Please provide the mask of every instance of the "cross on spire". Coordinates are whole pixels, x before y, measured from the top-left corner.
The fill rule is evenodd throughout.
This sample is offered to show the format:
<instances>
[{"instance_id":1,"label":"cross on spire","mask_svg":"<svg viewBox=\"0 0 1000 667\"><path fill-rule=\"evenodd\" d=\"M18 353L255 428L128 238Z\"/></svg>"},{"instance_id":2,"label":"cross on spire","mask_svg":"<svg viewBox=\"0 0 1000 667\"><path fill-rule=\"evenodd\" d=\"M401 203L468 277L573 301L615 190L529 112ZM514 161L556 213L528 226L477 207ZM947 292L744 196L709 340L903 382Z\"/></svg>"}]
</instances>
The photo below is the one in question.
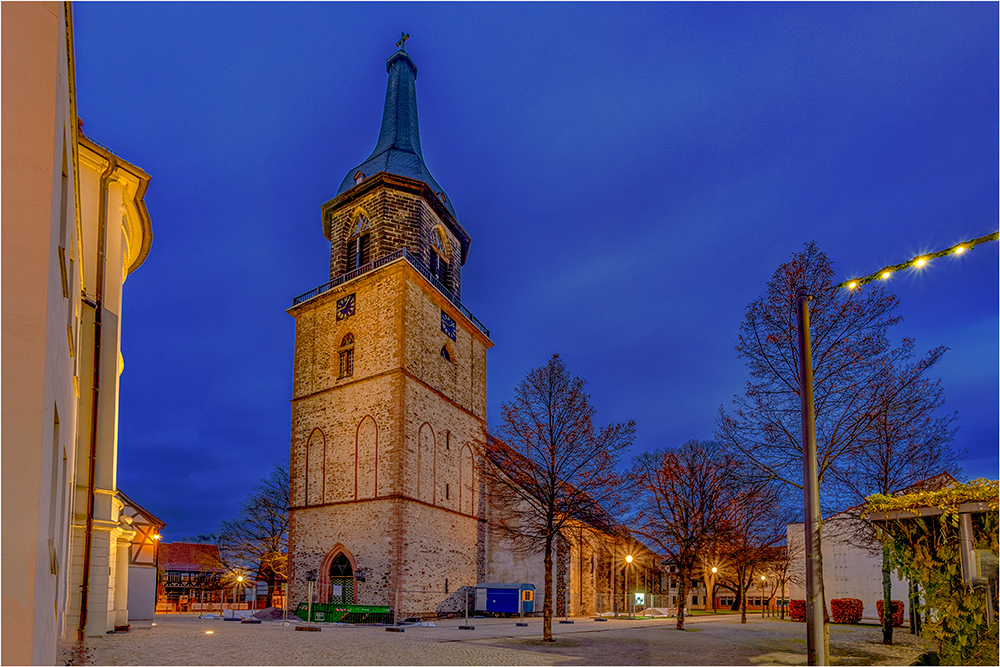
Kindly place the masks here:
<instances>
[{"instance_id":1,"label":"cross on spire","mask_svg":"<svg viewBox=\"0 0 1000 667\"><path fill-rule=\"evenodd\" d=\"M401 36L399 41L397 41L396 46L400 48L401 50L405 50L405 41L410 38L410 34L401 31Z\"/></svg>"}]
</instances>

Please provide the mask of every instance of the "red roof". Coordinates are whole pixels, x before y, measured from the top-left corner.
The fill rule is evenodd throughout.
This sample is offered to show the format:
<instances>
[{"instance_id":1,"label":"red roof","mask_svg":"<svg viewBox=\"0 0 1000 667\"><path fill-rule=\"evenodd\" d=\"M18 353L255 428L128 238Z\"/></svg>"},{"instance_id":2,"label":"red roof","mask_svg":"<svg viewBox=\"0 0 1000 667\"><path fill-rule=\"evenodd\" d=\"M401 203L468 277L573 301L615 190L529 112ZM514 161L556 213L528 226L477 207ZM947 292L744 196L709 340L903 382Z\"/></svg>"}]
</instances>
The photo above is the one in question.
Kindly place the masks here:
<instances>
[{"instance_id":1,"label":"red roof","mask_svg":"<svg viewBox=\"0 0 1000 667\"><path fill-rule=\"evenodd\" d=\"M160 543L159 548L159 566L165 570L192 571L214 571L223 569L221 562L219 549L216 545L175 542L173 543Z\"/></svg>"}]
</instances>

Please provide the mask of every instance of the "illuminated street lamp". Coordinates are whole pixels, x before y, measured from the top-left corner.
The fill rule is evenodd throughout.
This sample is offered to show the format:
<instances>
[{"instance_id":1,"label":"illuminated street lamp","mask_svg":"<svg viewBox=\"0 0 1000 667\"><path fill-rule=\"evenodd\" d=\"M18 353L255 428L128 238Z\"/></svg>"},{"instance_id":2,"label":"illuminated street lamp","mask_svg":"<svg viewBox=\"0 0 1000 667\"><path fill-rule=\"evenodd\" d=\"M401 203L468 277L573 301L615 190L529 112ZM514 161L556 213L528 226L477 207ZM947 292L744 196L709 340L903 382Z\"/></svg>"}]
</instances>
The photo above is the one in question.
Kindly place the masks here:
<instances>
[{"instance_id":1,"label":"illuminated street lamp","mask_svg":"<svg viewBox=\"0 0 1000 667\"><path fill-rule=\"evenodd\" d=\"M630 611L633 610L633 601L631 593L629 586L629 575L633 558L630 554L626 556L627 567L626 580L626 587L627 593L629 597L627 608L630 612L630 617L635 615Z\"/></svg>"}]
</instances>

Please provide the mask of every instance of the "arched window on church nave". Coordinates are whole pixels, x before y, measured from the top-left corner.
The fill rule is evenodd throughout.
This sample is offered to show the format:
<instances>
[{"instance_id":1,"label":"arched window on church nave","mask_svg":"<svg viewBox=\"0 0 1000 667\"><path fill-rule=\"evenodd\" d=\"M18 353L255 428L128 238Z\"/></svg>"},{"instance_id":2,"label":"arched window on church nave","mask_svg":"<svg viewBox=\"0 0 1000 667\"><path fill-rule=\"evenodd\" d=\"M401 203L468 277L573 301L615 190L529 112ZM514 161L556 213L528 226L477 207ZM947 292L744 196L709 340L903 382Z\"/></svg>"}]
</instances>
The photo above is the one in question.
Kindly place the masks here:
<instances>
[{"instance_id":1,"label":"arched window on church nave","mask_svg":"<svg viewBox=\"0 0 1000 667\"><path fill-rule=\"evenodd\" d=\"M355 340L352 333L347 333L342 339L339 350L339 370L338 379L353 376L354 364L354 354Z\"/></svg>"},{"instance_id":2,"label":"arched window on church nave","mask_svg":"<svg viewBox=\"0 0 1000 667\"><path fill-rule=\"evenodd\" d=\"M346 270L351 271L365 265L371 260L370 253L370 238L371 234L369 221L365 215L361 214L357 219L348 238L347 247L347 255Z\"/></svg>"},{"instance_id":3,"label":"arched window on church nave","mask_svg":"<svg viewBox=\"0 0 1000 667\"><path fill-rule=\"evenodd\" d=\"M448 249L448 242L441 227L439 226L433 229L431 241L431 247L429 255L429 266L431 274L441 282L446 287L450 289L448 267L450 255Z\"/></svg>"}]
</instances>

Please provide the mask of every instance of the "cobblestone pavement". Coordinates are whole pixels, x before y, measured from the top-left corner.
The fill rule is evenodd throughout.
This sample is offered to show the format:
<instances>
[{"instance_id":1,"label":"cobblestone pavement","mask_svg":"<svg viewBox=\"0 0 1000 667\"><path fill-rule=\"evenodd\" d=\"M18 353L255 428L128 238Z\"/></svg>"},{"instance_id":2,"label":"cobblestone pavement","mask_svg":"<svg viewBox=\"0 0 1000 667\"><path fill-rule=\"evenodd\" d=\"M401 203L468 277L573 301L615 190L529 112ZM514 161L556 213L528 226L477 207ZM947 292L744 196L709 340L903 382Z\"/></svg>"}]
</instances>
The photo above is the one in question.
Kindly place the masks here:
<instances>
[{"instance_id":1,"label":"cobblestone pavement","mask_svg":"<svg viewBox=\"0 0 1000 667\"><path fill-rule=\"evenodd\" d=\"M601 622L579 617L571 624L552 624L557 641L548 645L541 642L542 619L528 619L526 629L515 626L515 619L472 619L475 630L459 630L464 620L435 621L435 627L407 626L402 633L387 632L384 627L321 625L321 632L302 632L278 622L246 624L181 615L157 616L154 627L59 645L59 664L86 665L538 665L702 665L805 665L805 624L757 619L740 626L737 616L692 617L685 620L689 632L676 632L673 619L633 621L618 619ZM831 649L833 664L850 665L910 664L927 646L904 630L896 632L897 646L885 647L877 643L881 633L876 627L831 626Z\"/></svg>"},{"instance_id":2,"label":"cobblestone pavement","mask_svg":"<svg viewBox=\"0 0 1000 667\"><path fill-rule=\"evenodd\" d=\"M561 665L806 665L805 623L748 617L747 625L739 624L739 615L690 616L685 619L685 632L676 631L675 620L653 626L650 622L624 625L620 620L604 624L612 627L605 631L593 631L593 626L581 625L579 631L560 635L553 644L543 644L519 637L476 640L497 647L528 649L548 655L559 655ZM881 645L881 629L876 626L851 626L829 625L831 661L833 665L910 665L922 653L931 649L930 642L909 634L905 628L894 631L894 646Z\"/></svg>"}]
</instances>

